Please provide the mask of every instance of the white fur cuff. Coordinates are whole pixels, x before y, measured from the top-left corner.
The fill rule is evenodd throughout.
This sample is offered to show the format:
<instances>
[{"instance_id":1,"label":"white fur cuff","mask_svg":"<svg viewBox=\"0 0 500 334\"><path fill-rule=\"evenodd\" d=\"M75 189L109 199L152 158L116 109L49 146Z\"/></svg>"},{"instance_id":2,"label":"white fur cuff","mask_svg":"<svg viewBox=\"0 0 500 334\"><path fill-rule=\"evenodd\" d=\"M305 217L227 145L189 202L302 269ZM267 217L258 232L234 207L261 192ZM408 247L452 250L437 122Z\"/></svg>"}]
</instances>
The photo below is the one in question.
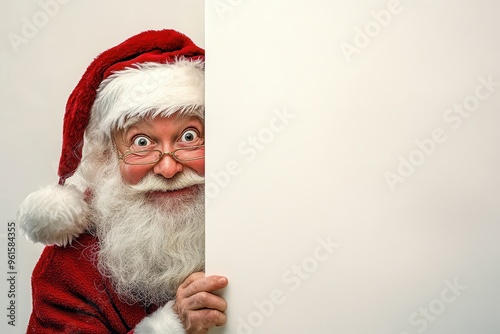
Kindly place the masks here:
<instances>
[{"instance_id":1,"label":"white fur cuff","mask_svg":"<svg viewBox=\"0 0 500 334\"><path fill-rule=\"evenodd\" d=\"M185 334L185 331L181 322L179 318L173 309L174 301L172 300L149 316L145 318L138 324L134 330L135 334L157 333L172 334Z\"/></svg>"}]
</instances>

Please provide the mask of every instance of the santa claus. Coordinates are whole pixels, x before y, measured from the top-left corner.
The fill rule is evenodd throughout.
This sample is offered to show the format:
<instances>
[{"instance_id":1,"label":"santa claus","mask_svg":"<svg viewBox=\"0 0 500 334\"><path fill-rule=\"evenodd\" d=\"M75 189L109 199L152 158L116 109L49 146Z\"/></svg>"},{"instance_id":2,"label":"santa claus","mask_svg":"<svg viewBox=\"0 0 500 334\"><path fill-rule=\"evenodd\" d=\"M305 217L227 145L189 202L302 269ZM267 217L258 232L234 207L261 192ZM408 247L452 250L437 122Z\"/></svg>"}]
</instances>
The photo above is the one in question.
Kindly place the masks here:
<instances>
[{"instance_id":1,"label":"santa claus","mask_svg":"<svg viewBox=\"0 0 500 334\"><path fill-rule=\"evenodd\" d=\"M33 307L27 332L40 333L206 333L210 327L223 325L226 321L224 299L212 292L228 285L225 276L204 276L204 52L184 35L172 30L142 32L98 56L89 67L68 100L64 121L63 146L59 167L59 184L44 188L28 196L21 206L18 217L22 232L32 241L47 244L32 275Z\"/></svg>"}]
</instances>

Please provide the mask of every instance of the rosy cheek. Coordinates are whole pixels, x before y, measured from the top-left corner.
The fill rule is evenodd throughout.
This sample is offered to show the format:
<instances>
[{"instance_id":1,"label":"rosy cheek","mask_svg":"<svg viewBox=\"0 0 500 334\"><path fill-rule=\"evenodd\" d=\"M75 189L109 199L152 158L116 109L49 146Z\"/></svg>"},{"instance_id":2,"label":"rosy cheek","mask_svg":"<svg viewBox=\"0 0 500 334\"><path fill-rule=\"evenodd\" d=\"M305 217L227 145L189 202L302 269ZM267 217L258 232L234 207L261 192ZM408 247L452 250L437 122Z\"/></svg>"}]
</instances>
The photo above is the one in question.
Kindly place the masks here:
<instances>
[{"instance_id":1,"label":"rosy cheek","mask_svg":"<svg viewBox=\"0 0 500 334\"><path fill-rule=\"evenodd\" d=\"M205 163L204 159L200 160L196 160L189 163L188 167L189 167L194 170L194 171L200 175L204 176L205 174Z\"/></svg>"},{"instance_id":2,"label":"rosy cheek","mask_svg":"<svg viewBox=\"0 0 500 334\"><path fill-rule=\"evenodd\" d=\"M120 168L121 176L125 183L129 184L134 185L140 182L142 179L148 172L151 169L150 166L134 166L125 164L121 164Z\"/></svg>"}]
</instances>

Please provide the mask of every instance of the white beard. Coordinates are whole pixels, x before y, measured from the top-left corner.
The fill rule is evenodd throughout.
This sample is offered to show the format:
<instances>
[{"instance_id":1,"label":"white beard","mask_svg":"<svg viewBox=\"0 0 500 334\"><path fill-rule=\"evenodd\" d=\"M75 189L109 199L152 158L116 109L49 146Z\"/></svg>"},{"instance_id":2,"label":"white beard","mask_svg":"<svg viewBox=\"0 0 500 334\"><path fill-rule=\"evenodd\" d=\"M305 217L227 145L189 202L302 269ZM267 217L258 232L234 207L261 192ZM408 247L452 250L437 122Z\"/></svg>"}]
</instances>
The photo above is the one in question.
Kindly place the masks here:
<instances>
[{"instance_id":1,"label":"white beard","mask_svg":"<svg viewBox=\"0 0 500 334\"><path fill-rule=\"evenodd\" d=\"M100 177L95 178L99 181L92 191L92 221L94 225L94 232L100 242L97 257L99 272L104 276L109 277L118 295L128 303L140 303L147 306L152 304L161 305L174 298L177 288L189 274L204 269L204 178L187 168L170 180L158 176L151 173L136 186L129 186L122 181L116 163L99 170ZM193 195L163 198L153 200L147 197L147 191L157 190L180 189L194 184L196 189Z\"/></svg>"}]
</instances>

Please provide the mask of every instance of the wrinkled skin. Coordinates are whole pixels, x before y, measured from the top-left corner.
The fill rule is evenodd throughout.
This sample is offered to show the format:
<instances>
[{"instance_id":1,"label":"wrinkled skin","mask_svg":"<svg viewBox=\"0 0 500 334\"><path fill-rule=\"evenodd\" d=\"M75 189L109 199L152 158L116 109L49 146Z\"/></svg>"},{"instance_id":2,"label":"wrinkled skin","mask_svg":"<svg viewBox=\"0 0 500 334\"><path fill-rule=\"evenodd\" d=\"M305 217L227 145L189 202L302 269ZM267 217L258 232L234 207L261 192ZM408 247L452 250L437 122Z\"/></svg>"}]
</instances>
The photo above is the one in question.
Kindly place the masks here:
<instances>
[{"instance_id":1,"label":"wrinkled skin","mask_svg":"<svg viewBox=\"0 0 500 334\"><path fill-rule=\"evenodd\" d=\"M223 326L226 322L226 316L224 313L227 307L226 301L221 297L212 292L227 287L228 281L226 277L214 275L212 276L207 276L202 272L196 272L187 277L185 281L178 287L174 309L181 320L185 329L187 334L203 334L207 333L209 329L215 326Z\"/></svg>"}]
</instances>

